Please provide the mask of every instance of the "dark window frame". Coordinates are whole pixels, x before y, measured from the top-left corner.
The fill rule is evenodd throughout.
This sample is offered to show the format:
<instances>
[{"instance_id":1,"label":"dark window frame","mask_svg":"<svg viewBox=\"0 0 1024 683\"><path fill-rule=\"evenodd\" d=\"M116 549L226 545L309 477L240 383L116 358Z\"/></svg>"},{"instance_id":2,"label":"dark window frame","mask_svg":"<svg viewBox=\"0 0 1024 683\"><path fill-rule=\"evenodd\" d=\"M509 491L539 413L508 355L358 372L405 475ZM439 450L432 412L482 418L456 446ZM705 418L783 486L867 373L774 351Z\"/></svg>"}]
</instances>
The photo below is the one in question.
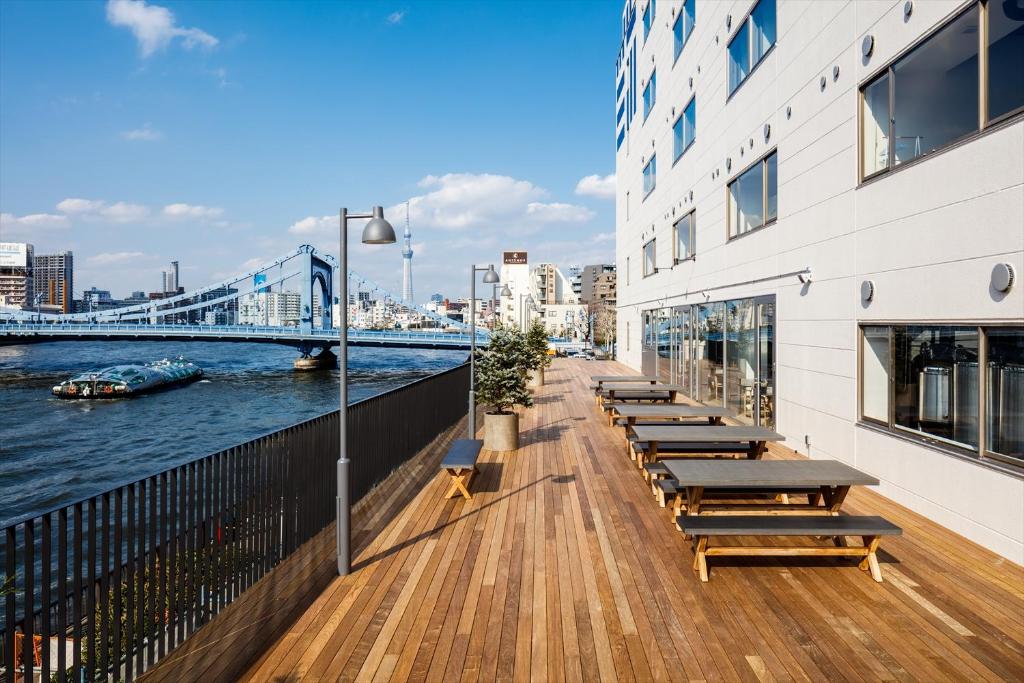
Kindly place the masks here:
<instances>
[{"instance_id":1,"label":"dark window frame","mask_svg":"<svg viewBox=\"0 0 1024 683\"><path fill-rule=\"evenodd\" d=\"M726 103L749 81L756 71L774 51L778 43L778 5L777 0L758 0L750 8L740 21L735 24L735 29L726 44L726 67L725 71L727 98ZM762 2L771 2L775 3L776 38L758 61L753 62L753 54L751 42L753 38L752 23L752 15ZM728 57L731 46L744 26L747 26L747 45L748 72L736 85L731 91L729 88L729 68Z\"/></svg>"},{"instance_id":2,"label":"dark window frame","mask_svg":"<svg viewBox=\"0 0 1024 683\"><path fill-rule=\"evenodd\" d=\"M679 218L672 226L673 238L673 264L675 265L683 263L687 261L695 261L696 254L695 245L695 239L696 223L695 219L696 209L694 208ZM689 255L680 258L678 251L679 242L678 235L678 225L689 218L690 251Z\"/></svg>"},{"instance_id":3,"label":"dark window frame","mask_svg":"<svg viewBox=\"0 0 1024 683\"><path fill-rule=\"evenodd\" d=\"M642 254L642 279L645 279L658 273L657 260L657 255L656 236L643 243L641 252ZM651 260L651 270L648 271L647 249L649 245L652 249Z\"/></svg>"},{"instance_id":4,"label":"dark window frame","mask_svg":"<svg viewBox=\"0 0 1024 683\"><path fill-rule=\"evenodd\" d=\"M692 103L694 107L693 139L687 144L683 148L678 155L675 155L672 164L673 167L686 153L693 146L696 141L696 130L697 126L696 121L696 96L695 94L690 97L685 106L681 109L679 114L673 122L671 130L673 134L673 148L675 140L675 126L685 115L686 111Z\"/></svg>"},{"instance_id":5,"label":"dark window frame","mask_svg":"<svg viewBox=\"0 0 1024 683\"><path fill-rule=\"evenodd\" d=\"M994 118L990 117L988 111L988 15L990 0L975 0L955 10L938 22L915 41L895 55L890 60L874 71L858 85L858 176L860 185L917 164L938 154L981 136L990 130L999 128L1008 122L1024 115L1024 105ZM896 81L894 67L900 62L927 43L948 26L972 11L978 11L978 62L979 66L978 93L978 125L976 129L955 138L936 148L897 165L893 164L896 140L893 134L895 125L894 114ZM865 175L864 153L865 91L879 80L887 75L889 79L888 90L888 151L886 167Z\"/></svg>"},{"instance_id":6,"label":"dark window frame","mask_svg":"<svg viewBox=\"0 0 1024 683\"><path fill-rule=\"evenodd\" d=\"M896 425L894 368L895 358L895 340L894 329L900 327L975 327L977 331L979 352L978 363L981 368L987 364L989 347L988 333L993 330L1006 329L1024 329L1020 323L1007 322L893 321L864 321L857 322L857 424L943 452L952 454L974 462L996 467L1001 471L1024 477L1024 460L989 450L986 432L988 428L988 403L986 399L987 383L984 372L979 373L978 392L978 447L974 449L945 438L935 437ZM864 415L864 382L865 330L869 327L888 327L889 366L887 370L887 397L888 417L886 422Z\"/></svg>"},{"instance_id":7,"label":"dark window frame","mask_svg":"<svg viewBox=\"0 0 1024 683\"><path fill-rule=\"evenodd\" d=\"M672 25L673 43L673 49L674 53L673 60L673 67L678 60L693 34L696 24L696 0L685 0L679 7L679 11ZM694 10L693 15L693 21L688 32L684 33L682 40L677 51L675 45L676 25L682 22L685 11L685 6L687 2L693 3Z\"/></svg>"},{"instance_id":8,"label":"dark window frame","mask_svg":"<svg viewBox=\"0 0 1024 683\"><path fill-rule=\"evenodd\" d=\"M645 188L642 202L645 201L656 188L657 184L656 154L653 154L644 165L642 171L642 175L645 181L646 180L647 170L654 163L654 167L651 175L652 181L650 188Z\"/></svg>"},{"instance_id":9,"label":"dark window frame","mask_svg":"<svg viewBox=\"0 0 1024 683\"><path fill-rule=\"evenodd\" d=\"M778 150L776 146L745 167L729 179L725 184L726 196L726 220L727 242L758 232L775 224L778 220L778 205L776 209L776 215L766 221L763 217L767 214L768 202L768 184L767 161L771 156L776 155L776 197L778 196L777 169L778 159L777 154ZM734 183L746 173L759 164L763 164L762 177L762 224L745 232L733 234L732 222L733 204L731 188Z\"/></svg>"}]
</instances>

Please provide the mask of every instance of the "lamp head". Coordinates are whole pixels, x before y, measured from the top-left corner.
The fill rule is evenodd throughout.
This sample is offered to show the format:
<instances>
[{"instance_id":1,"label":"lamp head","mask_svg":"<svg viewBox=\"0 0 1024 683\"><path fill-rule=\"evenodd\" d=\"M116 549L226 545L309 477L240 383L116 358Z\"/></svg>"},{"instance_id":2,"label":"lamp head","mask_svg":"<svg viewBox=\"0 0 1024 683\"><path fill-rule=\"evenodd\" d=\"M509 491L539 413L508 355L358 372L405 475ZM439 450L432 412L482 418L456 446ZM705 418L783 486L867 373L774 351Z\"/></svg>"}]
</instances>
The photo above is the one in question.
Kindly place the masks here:
<instances>
[{"instance_id":1,"label":"lamp head","mask_svg":"<svg viewBox=\"0 0 1024 683\"><path fill-rule=\"evenodd\" d=\"M483 277L483 282L487 284L492 284L500 282L500 279L494 268L493 264L491 264L486 272Z\"/></svg>"},{"instance_id":2,"label":"lamp head","mask_svg":"<svg viewBox=\"0 0 1024 683\"><path fill-rule=\"evenodd\" d=\"M802 273L798 273L798 277L799 281L803 284L809 284L812 280L812 271L810 267L807 267Z\"/></svg>"},{"instance_id":3,"label":"lamp head","mask_svg":"<svg viewBox=\"0 0 1024 683\"><path fill-rule=\"evenodd\" d=\"M379 206L375 206L372 211L373 217L365 226L362 235L362 242L366 244L388 244L395 243L397 238L394 230L392 226L383 216L383 209Z\"/></svg>"},{"instance_id":4,"label":"lamp head","mask_svg":"<svg viewBox=\"0 0 1024 683\"><path fill-rule=\"evenodd\" d=\"M510 297L512 296L512 292L507 285L503 285L503 286L500 292L500 296L503 297Z\"/></svg>"}]
</instances>

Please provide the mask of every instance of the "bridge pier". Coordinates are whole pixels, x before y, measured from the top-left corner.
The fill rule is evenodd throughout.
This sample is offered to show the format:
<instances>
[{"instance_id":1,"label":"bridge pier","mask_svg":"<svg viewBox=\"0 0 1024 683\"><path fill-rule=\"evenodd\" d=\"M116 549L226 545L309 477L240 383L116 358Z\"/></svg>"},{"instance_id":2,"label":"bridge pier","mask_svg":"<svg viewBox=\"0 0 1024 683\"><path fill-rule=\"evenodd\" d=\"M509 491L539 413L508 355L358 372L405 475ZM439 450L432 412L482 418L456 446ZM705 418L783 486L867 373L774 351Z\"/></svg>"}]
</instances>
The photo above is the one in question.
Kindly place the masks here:
<instances>
[{"instance_id":1,"label":"bridge pier","mask_svg":"<svg viewBox=\"0 0 1024 683\"><path fill-rule=\"evenodd\" d=\"M328 348L322 348L319 354L312 356L304 348L301 356L294 361L293 366L296 371L311 371L325 369L331 369L337 367L338 360L336 355Z\"/></svg>"}]
</instances>

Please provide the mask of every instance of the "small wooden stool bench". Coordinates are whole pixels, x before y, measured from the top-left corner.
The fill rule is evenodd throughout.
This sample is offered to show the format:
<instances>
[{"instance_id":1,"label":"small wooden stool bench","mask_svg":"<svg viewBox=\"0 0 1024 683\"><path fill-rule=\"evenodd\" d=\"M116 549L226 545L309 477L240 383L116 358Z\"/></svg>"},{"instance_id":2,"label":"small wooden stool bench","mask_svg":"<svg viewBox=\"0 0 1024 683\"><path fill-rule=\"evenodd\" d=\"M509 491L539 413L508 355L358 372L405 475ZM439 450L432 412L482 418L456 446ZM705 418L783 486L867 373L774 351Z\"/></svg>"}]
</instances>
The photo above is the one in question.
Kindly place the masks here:
<instances>
[{"instance_id":1,"label":"small wooden stool bench","mask_svg":"<svg viewBox=\"0 0 1024 683\"><path fill-rule=\"evenodd\" d=\"M478 471L476 466L483 444L483 440L465 439L459 439L454 441L441 463L440 467L452 477L452 484L445 497L449 499L460 492L467 500L472 497L468 489L472 476Z\"/></svg>"},{"instance_id":2,"label":"small wooden stool bench","mask_svg":"<svg viewBox=\"0 0 1024 683\"><path fill-rule=\"evenodd\" d=\"M882 536L901 534L903 530L879 516L769 516L765 515L727 516L682 515L676 519L677 526L686 533L692 535L695 545L694 569L698 572L702 582L708 582L707 556L823 556L862 557L859 568L868 572L877 583L883 581L876 553ZM708 547L708 539L721 536L823 536L835 538L836 546L724 546ZM859 547L845 547L843 539L847 536L862 536L864 546Z\"/></svg>"}]
</instances>

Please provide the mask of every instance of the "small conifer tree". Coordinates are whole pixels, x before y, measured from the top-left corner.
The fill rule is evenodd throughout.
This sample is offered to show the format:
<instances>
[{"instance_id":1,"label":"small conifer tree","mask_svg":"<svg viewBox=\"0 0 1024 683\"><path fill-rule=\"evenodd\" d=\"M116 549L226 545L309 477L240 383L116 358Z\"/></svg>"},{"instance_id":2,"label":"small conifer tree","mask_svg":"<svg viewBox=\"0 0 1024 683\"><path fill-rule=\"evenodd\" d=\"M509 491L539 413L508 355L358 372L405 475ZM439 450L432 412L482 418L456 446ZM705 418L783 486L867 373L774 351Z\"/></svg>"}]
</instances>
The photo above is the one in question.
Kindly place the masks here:
<instances>
[{"instance_id":1,"label":"small conifer tree","mask_svg":"<svg viewBox=\"0 0 1024 683\"><path fill-rule=\"evenodd\" d=\"M529 327L526 337L526 343L531 353L534 357L533 364L530 368L530 370L542 369L550 366L552 360L548 353L548 339L546 330L543 324L539 320L534 320Z\"/></svg>"},{"instance_id":2,"label":"small conifer tree","mask_svg":"<svg viewBox=\"0 0 1024 683\"><path fill-rule=\"evenodd\" d=\"M528 348L525 335L520 330L499 327L492 333L489 344L479 357L476 367L476 397L481 404L492 406L496 414L508 414L514 405L532 406L532 398L526 386L525 372L535 362L533 353Z\"/></svg>"}]
</instances>

